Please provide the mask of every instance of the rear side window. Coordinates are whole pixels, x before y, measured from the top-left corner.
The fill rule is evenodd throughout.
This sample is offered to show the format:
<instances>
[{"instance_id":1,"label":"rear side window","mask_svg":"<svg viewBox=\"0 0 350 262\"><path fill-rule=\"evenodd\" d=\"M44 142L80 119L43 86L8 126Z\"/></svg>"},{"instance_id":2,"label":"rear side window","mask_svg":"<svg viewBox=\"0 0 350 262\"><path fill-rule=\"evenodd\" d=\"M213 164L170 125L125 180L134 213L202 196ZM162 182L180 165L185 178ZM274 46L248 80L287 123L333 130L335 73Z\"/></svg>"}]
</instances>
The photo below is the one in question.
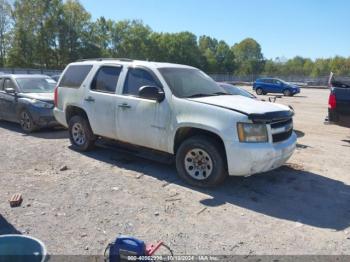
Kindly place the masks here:
<instances>
[{"instance_id":1,"label":"rear side window","mask_svg":"<svg viewBox=\"0 0 350 262\"><path fill-rule=\"evenodd\" d=\"M137 68L130 68L128 72L126 80L124 85L123 94L135 96L138 96L138 92L140 87L147 86L159 86L153 76L147 71L143 69Z\"/></svg>"},{"instance_id":2,"label":"rear side window","mask_svg":"<svg viewBox=\"0 0 350 262\"><path fill-rule=\"evenodd\" d=\"M59 86L62 87L79 88L92 68L92 65L71 65L66 71L60 82Z\"/></svg>"},{"instance_id":3,"label":"rear side window","mask_svg":"<svg viewBox=\"0 0 350 262\"><path fill-rule=\"evenodd\" d=\"M91 90L102 92L113 93L115 93L117 84L122 67L104 66L99 69L94 78L91 84Z\"/></svg>"},{"instance_id":4,"label":"rear side window","mask_svg":"<svg viewBox=\"0 0 350 262\"><path fill-rule=\"evenodd\" d=\"M0 80L0 91L3 91L4 89L3 83L3 79L1 77Z\"/></svg>"}]
</instances>

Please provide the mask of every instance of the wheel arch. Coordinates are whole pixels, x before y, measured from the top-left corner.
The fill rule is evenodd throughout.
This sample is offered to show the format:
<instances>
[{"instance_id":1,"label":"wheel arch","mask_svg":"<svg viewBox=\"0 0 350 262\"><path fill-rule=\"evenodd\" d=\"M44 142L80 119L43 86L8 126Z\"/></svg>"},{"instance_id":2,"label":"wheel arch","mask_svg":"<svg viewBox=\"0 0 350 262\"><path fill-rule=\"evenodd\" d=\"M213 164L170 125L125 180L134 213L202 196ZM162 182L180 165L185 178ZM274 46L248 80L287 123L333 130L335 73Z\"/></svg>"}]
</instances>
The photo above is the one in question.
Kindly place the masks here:
<instances>
[{"instance_id":1,"label":"wheel arch","mask_svg":"<svg viewBox=\"0 0 350 262\"><path fill-rule=\"evenodd\" d=\"M215 141L218 145L224 157L224 162L227 169L227 158L225 146L224 141L219 134L218 134L212 130L205 129L201 127L183 126L184 127L180 127L176 130L173 142L173 151L175 155L182 142L191 137L198 136L204 136L209 137Z\"/></svg>"},{"instance_id":2,"label":"wheel arch","mask_svg":"<svg viewBox=\"0 0 350 262\"><path fill-rule=\"evenodd\" d=\"M69 121L73 116L78 115L83 117L87 119L89 122L90 123L88 116L85 110L80 107L72 105L70 105L66 107L65 112L66 118L66 122L69 123Z\"/></svg>"}]
</instances>

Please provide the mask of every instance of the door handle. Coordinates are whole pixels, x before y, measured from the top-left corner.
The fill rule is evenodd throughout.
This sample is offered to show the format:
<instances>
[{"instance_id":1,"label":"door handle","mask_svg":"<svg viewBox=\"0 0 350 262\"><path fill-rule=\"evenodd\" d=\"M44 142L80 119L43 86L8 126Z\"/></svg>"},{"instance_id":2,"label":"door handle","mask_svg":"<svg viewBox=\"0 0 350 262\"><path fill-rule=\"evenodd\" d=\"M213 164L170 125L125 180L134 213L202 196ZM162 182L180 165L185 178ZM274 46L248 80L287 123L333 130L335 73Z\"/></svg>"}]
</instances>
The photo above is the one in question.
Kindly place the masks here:
<instances>
[{"instance_id":1,"label":"door handle","mask_svg":"<svg viewBox=\"0 0 350 262\"><path fill-rule=\"evenodd\" d=\"M85 101L89 102L93 102L96 100L92 97L90 96L86 98L85 97Z\"/></svg>"},{"instance_id":2,"label":"door handle","mask_svg":"<svg viewBox=\"0 0 350 262\"><path fill-rule=\"evenodd\" d=\"M126 109L128 109L132 107L130 105L126 103L121 103L123 104L119 104L118 107Z\"/></svg>"}]
</instances>

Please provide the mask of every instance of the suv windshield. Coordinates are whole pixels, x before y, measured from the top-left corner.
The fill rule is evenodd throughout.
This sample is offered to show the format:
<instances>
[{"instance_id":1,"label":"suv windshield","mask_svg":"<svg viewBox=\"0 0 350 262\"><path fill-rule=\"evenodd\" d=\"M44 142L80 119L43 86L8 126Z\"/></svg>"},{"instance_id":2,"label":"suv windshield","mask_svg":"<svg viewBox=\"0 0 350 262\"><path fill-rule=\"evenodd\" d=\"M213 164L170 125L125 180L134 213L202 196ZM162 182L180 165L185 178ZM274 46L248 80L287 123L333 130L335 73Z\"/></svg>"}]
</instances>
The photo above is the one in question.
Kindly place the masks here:
<instances>
[{"instance_id":1,"label":"suv windshield","mask_svg":"<svg viewBox=\"0 0 350 262\"><path fill-rule=\"evenodd\" d=\"M201 71L197 69L185 68L160 68L159 70L174 95L181 98L197 97L206 96L223 95L228 94L225 89L221 87L213 80L207 75Z\"/></svg>"},{"instance_id":2,"label":"suv windshield","mask_svg":"<svg viewBox=\"0 0 350 262\"><path fill-rule=\"evenodd\" d=\"M54 92L55 87L56 83L53 79L49 78L17 78L16 80L21 90L21 92L26 93L50 93Z\"/></svg>"}]
</instances>

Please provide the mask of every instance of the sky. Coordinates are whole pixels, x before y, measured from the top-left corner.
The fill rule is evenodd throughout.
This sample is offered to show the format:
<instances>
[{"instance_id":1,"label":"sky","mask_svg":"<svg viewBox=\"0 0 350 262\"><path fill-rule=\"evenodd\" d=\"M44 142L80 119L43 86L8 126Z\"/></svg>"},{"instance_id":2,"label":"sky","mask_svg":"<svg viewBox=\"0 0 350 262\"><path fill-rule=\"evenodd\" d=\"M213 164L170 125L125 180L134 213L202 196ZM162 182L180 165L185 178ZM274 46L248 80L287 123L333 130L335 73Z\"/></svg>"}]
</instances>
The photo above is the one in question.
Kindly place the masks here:
<instances>
[{"instance_id":1,"label":"sky","mask_svg":"<svg viewBox=\"0 0 350 262\"><path fill-rule=\"evenodd\" d=\"M291 58L298 55L314 59L332 57L336 55L350 57L350 0L240 0L111 0L79 0L92 15L94 20L101 16L118 21L126 19L139 19L152 28L155 32L171 32L190 31L198 36L207 35L227 42L230 46L250 36L258 41L266 58L274 58L278 57Z\"/></svg>"}]
</instances>

